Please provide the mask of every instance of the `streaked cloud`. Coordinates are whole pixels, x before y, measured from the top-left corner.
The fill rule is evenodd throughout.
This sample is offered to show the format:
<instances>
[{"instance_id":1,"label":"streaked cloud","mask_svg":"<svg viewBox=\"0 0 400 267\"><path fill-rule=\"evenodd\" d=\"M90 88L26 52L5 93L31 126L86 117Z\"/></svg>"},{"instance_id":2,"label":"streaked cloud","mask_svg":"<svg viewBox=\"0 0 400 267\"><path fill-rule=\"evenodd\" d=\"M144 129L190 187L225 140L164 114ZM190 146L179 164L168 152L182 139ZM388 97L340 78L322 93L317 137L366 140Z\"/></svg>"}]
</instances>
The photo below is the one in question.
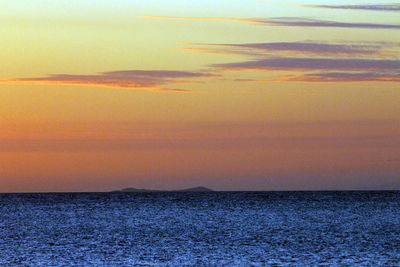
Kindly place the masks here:
<instances>
[{"instance_id":1,"label":"streaked cloud","mask_svg":"<svg viewBox=\"0 0 400 267\"><path fill-rule=\"evenodd\" d=\"M167 92L188 92L188 90L180 89L172 89L164 88L165 85L173 84L194 82L191 78L197 78L215 76L215 75L207 73L199 72L164 70L123 70L121 71L117 71L105 72L94 75L59 74L54 74L43 77L17 78L7 79L0 80L0 82L7 83L17 83L22 82L27 83L50 84L72 85L85 86L97 86L115 88L158 91Z\"/></svg>"},{"instance_id":2,"label":"streaked cloud","mask_svg":"<svg viewBox=\"0 0 400 267\"><path fill-rule=\"evenodd\" d=\"M313 72L311 73L290 74L282 75L277 75L264 79L235 79L235 81L240 82L257 82L261 83L270 82L400 82L400 73L390 73L368 72Z\"/></svg>"},{"instance_id":3,"label":"streaked cloud","mask_svg":"<svg viewBox=\"0 0 400 267\"><path fill-rule=\"evenodd\" d=\"M307 27L326 27L349 28L354 28L387 29L400 29L400 25L396 24L387 24L367 23L345 22L332 21L307 18L297 17L281 17L277 18L257 19L258 22L264 24L274 26L284 26Z\"/></svg>"},{"instance_id":4,"label":"streaked cloud","mask_svg":"<svg viewBox=\"0 0 400 267\"><path fill-rule=\"evenodd\" d=\"M180 20L191 20L210 21L229 21L238 22L255 23L259 23L256 19L250 18L244 18L216 17L185 17L165 16L152 16L146 15L148 16L142 16L142 18L157 19L161 19Z\"/></svg>"},{"instance_id":5,"label":"streaked cloud","mask_svg":"<svg viewBox=\"0 0 400 267\"><path fill-rule=\"evenodd\" d=\"M341 149L375 147L381 148L385 147L400 148L400 136L363 136L365 137L337 136L333 137L327 136L314 136L312 137L231 137L191 139L152 139L148 138L138 139L73 139L65 140L61 139L57 140L53 139L26 139L0 140L0 152L23 151L57 151L61 152L72 151L106 151L115 150L119 151L124 150L138 151L143 150L211 150L232 149L255 149L259 150L280 149L315 149L332 148Z\"/></svg>"},{"instance_id":6,"label":"streaked cloud","mask_svg":"<svg viewBox=\"0 0 400 267\"><path fill-rule=\"evenodd\" d=\"M400 29L400 24L391 24L369 23L345 22L333 21L308 18L300 17L282 17L260 18L244 18L222 17L183 17L161 16L142 16L145 18L159 19L180 20L188 20L211 21L227 21L238 22L251 23L268 26L276 26L299 27L318 27L341 28L353 28L376 29Z\"/></svg>"},{"instance_id":7,"label":"streaked cloud","mask_svg":"<svg viewBox=\"0 0 400 267\"><path fill-rule=\"evenodd\" d=\"M192 43L184 44L192 47L181 48L191 51L203 53L230 54L238 54L254 56L262 56L266 53L274 53L275 56L277 52L281 54L304 54L327 55L380 55L388 52L383 50L390 47L396 46L395 44L377 43L356 44L348 43L329 43L305 41L303 42L280 42L258 43L226 44L198 43Z\"/></svg>"},{"instance_id":8,"label":"streaked cloud","mask_svg":"<svg viewBox=\"0 0 400 267\"><path fill-rule=\"evenodd\" d=\"M291 77L288 77L284 80L289 81L293 81L316 82L364 82L368 81L393 82L400 82L400 73L395 74L387 73L365 72L353 73L355 72L323 72L321 73L315 73L303 74Z\"/></svg>"},{"instance_id":9,"label":"streaked cloud","mask_svg":"<svg viewBox=\"0 0 400 267\"><path fill-rule=\"evenodd\" d=\"M23 125L4 126L10 130L14 130L17 134L0 136L0 152L25 151L54 151L58 152L73 151L113 151L170 150L207 150L242 149L258 150L283 149L307 149L316 150L329 148L342 149L360 148L358 149L387 147L400 149L400 142L399 121L393 120L360 120L356 121L322 121L300 122L262 122L258 123L244 122L159 123L121 122L114 122L45 124L33 130Z\"/></svg>"},{"instance_id":10,"label":"streaked cloud","mask_svg":"<svg viewBox=\"0 0 400 267\"><path fill-rule=\"evenodd\" d=\"M210 65L220 71L234 71L265 72L266 76L258 78L244 78L240 76L233 81L240 82L301 82L364 82L368 81L381 82L400 82L400 60L380 58L376 59L356 58L347 58L327 57L323 58L317 57L273 57L239 62L216 64ZM278 72L290 72L279 75L271 72Z\"/></svg>"},{"instance_id":11,"label":"streaked cloud","mask_svg":"<svg viewBox=\"0 0 400 267\"><path fill-rule=\"evenodd\" d=\"M213 67L224 70L300 70L365 70L400 70L400 60L376 59L340 58L310 58L288 57L279 57L277 58L271 58L241 62L218 64L211 65Z\"/></svg>"},{"instance_id":12,"label":"streaked cloud","mask_svg":"<svg viewBox=\"0 0 400 267\"><path fill-rule=\"evenodd\" d=\"M210 48L204 47L182 47L177 49L182 50L197 53L211 54L228 55L235 55L254 56L258 56L261 54L255 51L247 51L243 49L229 49L223 48L221 49L217 47L208 47Z\"/></svg>"},{"instance_id":13,"label":"streaked cloud","mask_svg":"<svg viewBox=\"0 0 400 267\"><path fill-rule=\"evenodd\" d=\"M313 8L338 9L361 10L380 11L400 11L400 4L375 4L373 5L300 5L298 6Z\"/></svg>"}]
</instances>

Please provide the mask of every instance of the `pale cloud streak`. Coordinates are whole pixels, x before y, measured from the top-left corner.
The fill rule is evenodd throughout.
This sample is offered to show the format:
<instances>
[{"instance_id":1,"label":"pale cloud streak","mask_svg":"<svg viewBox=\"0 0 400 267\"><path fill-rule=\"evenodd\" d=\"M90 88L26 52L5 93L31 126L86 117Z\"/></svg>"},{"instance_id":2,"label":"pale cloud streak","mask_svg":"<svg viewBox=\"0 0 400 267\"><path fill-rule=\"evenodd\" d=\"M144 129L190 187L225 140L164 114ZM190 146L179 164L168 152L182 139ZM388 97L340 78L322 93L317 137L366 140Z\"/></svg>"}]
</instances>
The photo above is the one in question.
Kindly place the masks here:
<instances>
[{"instance_id":1,"label":"pale cloud streak","mask_svg":"<svg viewBox=\"0 0 400 267\"><path fill-rule=\"evenodd\" d=\"M202 53L229 54L236 54L254 56L265 56L269 54L273 54L276 56L277 53L284 55L286 54L293 55L299 55L303 54L316 55L382 55L388 54L391 52L384 49L395 47L399 46L395 44L377 43L359 43L355 44L349 43L331 43L323 42L302 41L298 42L280 42L258 43L247 43L235 44L223 43L219 44L207 43L191 43L183 44L191 47L180 48L185 50Z\"/></svg>"},{"instance_id":2,"label":"pale cloud streak","mask_svg":"<svg viewBox=\"0 0 400 267\"><path fill-rule=\"evenodd\" d=\"M291 81L316 82L367 82L371 81L378 82L400 82L400 73L391 74L391 73L366 72L365 72L323 72L319 73L314 73L302 74L290 77L290 76L284 80Z\"/></svg>"},{"instance_id":3,"label":"pale cloud streak","mask_svg":"<svg viewBox=\"0 0 400 267\"><path fill-rule=\"evenodd\" d=\"M306 149L317 150L329 148L343 149L366 148L395 148L399 149L400 140L399 136L365 136L361 137L339 136L314 136L310 137L232 137L210 138L205 137L200 139L193 138L187 139L153 139L149 138L135 139L51 139L34 139L0 140L0 152L31 151L54 151L58 152L73 151L124 151L159 150L214 150L237 149L265 150L276 149Z\"/></svg>"},{"instance_id":4,"label":"pale cloud streak","mask_svg":"<svg viewBox=\"0 0 400 267\"><path fill-rule=\"evenodd\" d=\"M102 87L155 91L166 92L190 92L189 90L179 89L173 89L163 88L167 85L181 83L191 83L193 78L199 78L216 76L208 73L184 71L162 70L123 70L119 71L103 72L98 74L92 75L62 74L54 74L43 77L18 78L4 79L0 80L3 83L18 83L41 84L51 84L68 85Z\"/></svg>"},{"instance_id":5,"label":"pale cloud streak","mask_svg":"<svg viewBox=\"0 0 400 267\"><path fill-rule=\"evenodd\" d=\"M400 60L376 59L342 58L318 58L282 57L280 58L269 58L235 63L215 64L211 66L222 71L261 71L267 74L271 71L284 71L296 72L299 74L286 74L269 76L259 79L236 79L237 82L332 82L400 82Z\"/></svg>"},{"instance_id":6,"label":"pale cloud streak","mask_svg":"<svg viewBox=\"0 0 400 267\"><path fill-rule=\"evenodd\" d=\"M368 59L336 58L310 58L288 57L279 57L277 58L271 58L241 62L217 64L211 66L222 70L250 70L297 70L301 71L308 70L382 70L391 70L400 71L400 60L376 59Z\"/></svg>"},{"instance_id":7,"label":"pale cloud streak","mask_svg":"<svg viewBox=\"0 0 400 267\"><path fill-rule=\"evenodd\" d=\"M400 73L391 73L369 72L315 72L309 73L277 75L264 79L237 79L234 81L241 82L255 82L259 83L282 82L325 82L323 83L330 82L400 82Z\"/></svg>"},{"instance_id":8,"label":"pale cloud streak","mask_svg":"<svg viewBox=\"0 0 400 267\"><path fill-rule=\"evenodd\" d=\"M387 4L367 5L306 5L302 4L297 6L312 8L336 9L353 10L358 10L377 11L392 11L399 12L400 10L400 4Z\"/></svg>"},{"instance_id":9,"label":"pale cloud streak","mask_svg":"<svg viewBox=\"0 0 400 267\"><path fill-rule=\"evenodd\" d=\"M259 18L245 18L223 17L184 17L162 16L141 16L144 18L156 19L179 20L187 20L210 21L223 21L240 22L257 24L267 26L275 26L298 27L318 27L341 28L351 28L374 29L400 29L400 25L396 24L365 23L349 22L344 22L325 20L316 19L300 17L281 17Z\"/></svg>"},{"instance_id":10,"label":"pale cloud streak","mask_svg":"<svg viewBox=\"0 0 400 267\"><path fill-rule=\"evenodd\" d=\"M244 18L216 17L185 17L165 16L152 16L146 15L148 16L142 16L142 18L157 19L177 20L190 20L209 21L226 21L239 22L254 23L258 23L255 19L249 18Z\"/></svg>"},{"instance_id":11,"label":"pale cloud streak","mask_svg":"<svg viewBox=\"0 0 400 267\"><path fill-rule=\"evenodd\" d=\"M394 120L367 120L365 121L327 121L274 123L270 122L255 123L243 122L152 123L128 122L111 122L56 124L51 123L42 125L36 130L29 132L30 128L22 125L5 126L5 129L14 130L17 134L0 136L0 152L27 151L53 151L57 152L74 151L113 151L172 150L204 150L247 149L252 150L289 149L320 149L333 148L354 149L377 148L386 147L400 149L400 141L399 122Z\"/></svg>"}]
</instances>

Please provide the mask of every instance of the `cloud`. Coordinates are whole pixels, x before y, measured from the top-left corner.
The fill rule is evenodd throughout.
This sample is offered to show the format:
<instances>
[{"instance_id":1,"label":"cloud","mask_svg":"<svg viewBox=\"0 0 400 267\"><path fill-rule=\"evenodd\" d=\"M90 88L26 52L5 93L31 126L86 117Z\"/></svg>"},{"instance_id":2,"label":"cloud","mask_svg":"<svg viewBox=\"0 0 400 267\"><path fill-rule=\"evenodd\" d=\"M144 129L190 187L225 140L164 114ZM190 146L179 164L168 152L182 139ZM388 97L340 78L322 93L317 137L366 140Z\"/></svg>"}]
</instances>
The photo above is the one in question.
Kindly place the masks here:
<instances>
[{"instance_id":1,"label":"cloud","mask_svg":"<svg viewBox=\"0 0 400 267\"><path fill-rule=\"evenodd\" d=\"M263 59L232 63L214 64L211 66L222 71L261 71L265 72L282 71L299 72L295 74L274 75L262 78L238 78L233 81L240 82L280 82L284 81L289 82L362 82L370 81L381 82L400 82L400 60L378 59L348 58L318 58L296 57L277 57L273 58L263 58Z\"/></svg>"},{"instance_id":2,"label":"cloud","mask_svg":"<svg viewBox=\"0 0 400 267\"><path fill-rule=\"evenodd\" d=\"M183 50L198 53L212 54L231 55L236 55L255 56L259 56L259 53L255 52L242 50L238 49L239 50L231 49L222 49L214 48L194 47L184 47L182 48L178 48L179 50Z\"/></svg>"},{"instance_id":3,"label":"cloud","mask_svg":"<svg viewBox=\"0 0 400 267\"><path fill-rule=\"evenodd\" d=\"M400 73L396 73L392 74L390 73L368 72L318 72L316 73L306 73L295 75L287 75L277 76L272 78L268 80L261 80L243 79L237 81L252 82L262 82L285 81L294 82L298 81L305 82L367 82L371 81L376 82L400 82Z\"/></svg>"},{"instance_id":4,"label":"cloud","mask_svg":"<svg viewBox=\"0 0 400 267\"><path fill-rule=\"evenodd\" d=\"M279 17L281 18L258 19L259 23L275 26L285 26L308 27L327 27L350 28L361 28L382 29L400 29L400 25L394 24L387 24L365 23L352 23L323 20L306 18L296 17Z\"/></svg>"},{"instance_id":5,"label":"cloud","mask_svg":"<svg viewBox=\"0 0 400 267\"><path fill-rule=\"evenodd\" d=\"M300 5L298 6L313 8L338 9L359 10L382 11L400 11L400 4L379 4L377 5Z\"/></svg>"},{"instance_id":6,"label":"cloud","mask_svg":"<svg viewBox=\"0 0 400 267\"><path fill-rule=\"evenodd\" d=\"M368 148L391 148L400 149L400 136L396 135L346 136L270 136L228 136L207 137L167 138L169 137L157 138L136 138L122 139L116 138L110 139L88 138L70 139L50 139L46 138L36 139L0 139L0 152L37 151L56 151L60 152L71 151L130 151L157 150L207 150L244 149L259 150L282 149L299 149L297 148L317 150L329 148L341 149Z\"/></svg>"},{"instance_id":7,"label":"cloud","mask_svg":"<svg viewBox=\"0 0 400 267\"><path fill-rule=\"evenodd\" d=\"M233 63L216 64L210 65L213 67L224 70L380 70L378 71L387 70L400 70L400 60L372 59L357 59L349 58L351 59L335 58L308 58L286 57L280 57L276 58L271 58L249 61Z\"/></svg>"},{"instance_id":8,"label":"cloud","mask_svg":"<svg viewBox=\"0 0 400 267\"><path fill-rule=\"evenodd\" d=\"M332 43L314 42L305 41L307 42L281 42L259 43L226 44L198 43L189 43L185 45L198 46L203 46L199 48L195 47L184 48L182 49L192 50L196 52L226 54L238 54L256 56L265 56L265 53L272 52L276 55L277 52L284 54L308 54L323 55L327 54L338 55L351 55L353 54L358 55L362 54L371 55L378 55L383 53L384 48L396 46L393 44L378 43L360 44Z\"/></svg>"},{"instance_id":9,"label":"cloud","mask_svg":"<svg viewBox=\"0 0 400 267\"><path fill-rule=\"evenodd\" d=\"M343 22L323 20L307 18L299 17L283 17L261 18L243 18L221 17L182 17L160 16L142 16L145 18L161 19L182 20L189 20L212 21L227 21L240 22L251 23L269 26L276 26L299 27L321 27L344 28L353 28L376 29L400 29L400 25L396 24L363 23L349 22Z\"/></svg>"},{"instance_id":10,"label":"cloud","mask_svg":"<svg viewBox=\"0 0 400 267\"><path fill-rule=\"evenodd\" d=\"M357 82L370 81L393 82L400 82L400 73L394 74L387 73L365 72L358 73L344 72L323 72L321 73L303 74L295 77L286 79L287 80L295 81L316 82Z\"/></svg>"},{"instance_id":11,"label":"cloud","mask_svg":"<svg viewBox=\"0 0 400 267\"><path fill-rule=\"evenodd\" d=\"M380 148L384 147L400 149L399 120L351 120L345 121L271 122L236 122L232 121L216 122L148 122L126 121L115 122L105 121L94 122L46 123L36 125L36 129L26 124L8 124L2 125L2 129L14 132L13 134L5 134L0 131L0 152L27 151L92 151L129 150L133 151L146 150L206 150L241 149L261 150L278 149L295 149L299 148L310 149L333 148L359 148L364 149L374 147Z\"/></svg>"},{"instance_id":12,"label":"cloud","mask_svg":"<svg viewBox=\"0 0 400 267\"><path fill-rule=\"evenodd\" d=\"M241 22L254 23L258 23L255 19L249 18L239 18L219 17L183 17L165 16L142 16L142 18L158 19L162 19L181 20L191 20L210 21L226 21Z\"/></svg>"},{"instance_id":13,"label":"cloud","mask_svg":"<svg viewBox=\"0 0 400 267\"><path fill-rule=\"evenodd\" d=\"M190 79L195 78L216 76L212 74L200 72L161 70L123 70L121 71L103 72L99 74L93 75L56 74L43 77L20 78L6 79L0 80L2 83L17 82L48 84L75 85L82 86L95 86L130 89L145 90L168 92L187 92L187 90L181 89L169 89L161 87L166 84L192 82Z\"/></svg>"}]
</instances>

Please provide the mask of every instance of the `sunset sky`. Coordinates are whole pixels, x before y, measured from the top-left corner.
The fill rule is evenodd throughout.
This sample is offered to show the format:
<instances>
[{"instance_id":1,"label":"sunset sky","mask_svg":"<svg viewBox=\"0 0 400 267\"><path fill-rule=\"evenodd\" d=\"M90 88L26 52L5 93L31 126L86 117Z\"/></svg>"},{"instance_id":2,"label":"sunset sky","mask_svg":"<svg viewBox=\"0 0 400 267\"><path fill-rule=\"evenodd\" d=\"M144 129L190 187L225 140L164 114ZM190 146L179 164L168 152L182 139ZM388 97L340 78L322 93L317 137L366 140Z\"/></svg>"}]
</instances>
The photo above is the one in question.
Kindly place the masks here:
<instances>
[{"instance_id":1,"label":"sunset sky","mask_svg":"<svg viewBox=\"0 0 400 267\"><path fill-rule=\"evenodd\" d=\"M0 192L87 191L106 191L128 187L167 189L203 186L218 190L297 190L400 189L400 3L376 1L317 1L161 0L133 1L79 0L2 0L0 4Z\"/></svg>"}]
</instances>

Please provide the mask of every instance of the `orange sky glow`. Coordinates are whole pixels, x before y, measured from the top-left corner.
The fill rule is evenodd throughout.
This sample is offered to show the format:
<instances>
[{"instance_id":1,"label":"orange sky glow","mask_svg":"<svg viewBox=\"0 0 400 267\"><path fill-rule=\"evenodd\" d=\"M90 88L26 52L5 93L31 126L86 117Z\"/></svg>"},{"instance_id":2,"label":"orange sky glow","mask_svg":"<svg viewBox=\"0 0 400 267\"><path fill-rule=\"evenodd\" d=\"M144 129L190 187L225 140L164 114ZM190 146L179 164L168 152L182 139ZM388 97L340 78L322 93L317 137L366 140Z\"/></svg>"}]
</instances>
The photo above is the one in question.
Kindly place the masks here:
<instances>
[{"instance_id":1,"label":"orange sky glow","mask_svg":"<svg viewBox=\"0 0 400 267\"><path fill-rule=\"evenodd\" d=\"M2 26L0 81L0 192L109 191L126 187L162 189L177 189L195 186L204 186L219 190L295 190L400 189L400 26L397 12L377 6L361 6L346 8L347 1L338 1L334 7L327 1L295 1L289 3L250 1L160 1L123 1L112 3L108 1L43 1L29 5L20 0L0 2Z\"/></svg>"}]
</instances>

